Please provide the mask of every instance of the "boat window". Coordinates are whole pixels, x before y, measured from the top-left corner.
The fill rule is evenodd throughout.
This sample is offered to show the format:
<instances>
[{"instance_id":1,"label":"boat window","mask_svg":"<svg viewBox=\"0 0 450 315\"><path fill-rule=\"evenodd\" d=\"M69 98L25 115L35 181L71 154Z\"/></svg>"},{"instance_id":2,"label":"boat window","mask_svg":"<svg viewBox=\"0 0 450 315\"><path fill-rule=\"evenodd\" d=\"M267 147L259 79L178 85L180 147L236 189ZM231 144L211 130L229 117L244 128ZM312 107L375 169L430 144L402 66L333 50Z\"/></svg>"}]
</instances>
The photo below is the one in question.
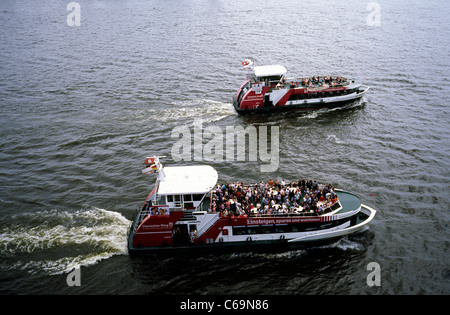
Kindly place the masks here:
<instances>
[{"instance_id":1,"label":"boat window","mask_svg":"<svg viewBox=\"0 0 450 315\"><path fill-rule=\"evenodd\" d=\"M187 195L183 195L184 203L184 208L187 209L194 208L194 203L192 201L192 195L190 194L185 194Z\"/></svg>"},{"instance_id":2,"label":"boat window","mask_svg":"<svg viewBox=\"0 0 450 315\"><path fill-rule=\"evenodd\" d=\"M259 227L251 226L250 225L247 229L247 234L258 234L259 230Z\"/></svg>"},{"instance_id":3,"label":"boat window","mask_svg":"<svg viewBox=\"0 0 450 315\"><path fill-rule=\"evenodd\" d=\"M173 195L167 195L167 202L168 202L172 203L173 201Z\"/></svg>"},{"instance_id":4,"label":"boat window","mask_svg":"<svg viewBox=\"0 0 450 315\"><path fill-rule=\"evenodd\" d=\"M246 233L246 227L244 226L236 227L238 226L234 227L233 228L233 235L245 235Z\"/></svg>"},{"instance_id":5,"label":"boat window","mask_svg":"<svg viewBox=\"0 0 450 315\"><path fill-rule=\"evenodd\" d=\"M233 235L242 235L255 234L259 234L261 233L259 227L260 226L235 226L237 227L233 227Z\"/></svg>"},{"instance_id":6,"label":"boat window","mask_svg":"<svg viewBox=\"0 0 450 315\"><path fill-rule=\"evenodd\" d=\"M174 195L174 206L177 207L181 207L181 195Z\"/></svg>"},{"instance_id":7,"label":"boat window","mask_svg":"<svg viewBox=\"0 0 450 315\"><path fill-rule=\"evenodd\" d=\"M292 230L291 226L286 224L282 224L284 225L276 225L275 228L275 232L278 233L291 232Z\"/></svg>"},{"instance_id":8,"label":"boat window","mask_svg":"<svg viewBox=\"0 0 450 315\"><path fill-rule=\"evenodd\" d=\"M265 234L269 234L274 232L274 226L272 225L262 225L260 226L261 228L261 232L259 233Z\"/></svg>"},{"instance_id":9,"label":"boat window","mask_svg":"<svg viewBox=\"0 0 450 315\"><path fill-rule=\"evenodd\" d=\"M202 197L203 199L203 194L193 194L193 200L196 201L201 201Z\"/></svg>"}]
</instances>

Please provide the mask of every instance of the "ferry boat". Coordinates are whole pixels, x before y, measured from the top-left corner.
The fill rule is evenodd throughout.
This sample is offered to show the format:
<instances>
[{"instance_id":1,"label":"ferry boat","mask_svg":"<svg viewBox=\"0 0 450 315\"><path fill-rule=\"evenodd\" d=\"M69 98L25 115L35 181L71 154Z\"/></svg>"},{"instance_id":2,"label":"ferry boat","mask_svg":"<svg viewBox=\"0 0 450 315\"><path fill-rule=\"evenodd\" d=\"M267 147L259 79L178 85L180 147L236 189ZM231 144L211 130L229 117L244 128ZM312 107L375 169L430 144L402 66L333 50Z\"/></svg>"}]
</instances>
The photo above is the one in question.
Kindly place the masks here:
<instances>
[{"instance_id":1,"label":"ferry boat","mask_svg":"<svg viewBox=\"0 0 450 315\"><path fill-rule=\"evenodd\" d=\"M370 88L355 81L339 76L318 76L298 78L286 78L287 69L281 65L253 66L252 61L248 60L243 62L244 69L248 69L247 80L241 84L233 99L233 103L236 111L240 114L274 111L301 110L308 110L333 107L342 106L361 98Z\"/></svg>"},{"instance_id":2,"label":"ferry boat","mask_svg":"<svg viewBox=\"0 0 450 315\"><path fill-rule=\"evenodd\" d=\"M242 183L217 185L218 173L213 167L205 165L163 167L157 156L146 158L147 165L143 173L157 173L156 185L145 200L141 210L137 214L130 228L128 239L128 250L131 255L141 253L157 253L231 251L285 250L333 241L343 236L360 230L374 218L376 211L370 207L362 204L359 198L351 193L314 182L301 181L296 183L273 182L248 185ZM294 200L315 197L309 190L317 190L323 193L317 202L310 207L308 202L301 205ZM286 199L280 198L279 202L274 201L283 194Z\"/></svg>"}]
</instances>

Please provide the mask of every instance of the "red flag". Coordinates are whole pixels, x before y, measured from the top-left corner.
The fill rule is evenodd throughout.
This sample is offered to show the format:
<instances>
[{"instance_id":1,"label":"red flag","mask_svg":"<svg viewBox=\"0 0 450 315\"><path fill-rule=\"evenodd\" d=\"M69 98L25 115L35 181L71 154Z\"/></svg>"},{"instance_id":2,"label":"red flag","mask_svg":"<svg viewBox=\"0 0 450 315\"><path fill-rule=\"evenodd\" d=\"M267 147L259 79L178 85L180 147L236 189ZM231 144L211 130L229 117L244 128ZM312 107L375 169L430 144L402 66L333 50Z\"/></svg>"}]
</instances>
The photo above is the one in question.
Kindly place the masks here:
<instances>
[{"instance_id":1,"label":"red flag","mask_svg":"<svg viewBox=\"0 0 450 315\"><path fill-rule=\"evenodd\" d=\"M145 163L146 165L150 164L154 164L155 162L155 158L153 157L148 157L147 159L146 157Z\"/></svg>"}]
</instances>

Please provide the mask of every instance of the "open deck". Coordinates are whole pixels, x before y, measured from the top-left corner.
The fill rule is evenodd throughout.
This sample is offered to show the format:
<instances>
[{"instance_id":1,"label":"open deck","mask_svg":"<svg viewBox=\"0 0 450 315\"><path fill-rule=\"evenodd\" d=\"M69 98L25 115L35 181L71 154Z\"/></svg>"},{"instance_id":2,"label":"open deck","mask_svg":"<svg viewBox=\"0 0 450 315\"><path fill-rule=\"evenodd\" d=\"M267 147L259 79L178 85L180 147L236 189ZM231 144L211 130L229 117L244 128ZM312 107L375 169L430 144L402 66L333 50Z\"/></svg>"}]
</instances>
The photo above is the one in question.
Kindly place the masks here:
<instances>
[{"instance_id":1,"label":"open deck","mask_svg":"<svg viewBox=\"0 0 450 315\"><path fill-rule=\"evenodd\" d=\"M342 213L356 210L360 208L361 206L361 201L358 197L351 193L343 191L337 190L335 192L338 196L340 202L342 206L341 210L337 211L337 213Z\"/></svg>"}]
</instances>

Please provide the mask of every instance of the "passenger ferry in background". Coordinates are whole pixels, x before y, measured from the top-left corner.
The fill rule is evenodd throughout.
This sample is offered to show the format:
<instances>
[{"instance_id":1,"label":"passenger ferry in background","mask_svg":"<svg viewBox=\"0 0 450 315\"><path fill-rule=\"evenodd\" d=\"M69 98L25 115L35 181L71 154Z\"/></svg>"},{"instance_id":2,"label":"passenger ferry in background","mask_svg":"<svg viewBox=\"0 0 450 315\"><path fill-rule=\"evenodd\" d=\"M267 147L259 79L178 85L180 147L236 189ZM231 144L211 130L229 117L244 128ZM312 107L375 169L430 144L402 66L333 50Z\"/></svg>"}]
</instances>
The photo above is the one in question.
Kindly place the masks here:
<instances>
[{"instance_id":1,"label":"passenger ferry in background","mask_svg":"<svg viewBox=\"0 0 450 315\"><path fill-rule=\"evenodd\" d=\"M244 183L217 185L218 173L213 167L205 165L163 167L157 156L146 158L147 167L142 172L147 173L157 173L156 185L145 200L141 210L137 214L130 228L128 239L128 248L130 255L141 253L157 253L231 251L285 250L333 241L343 236L360 230L374 218L377 211L361 203L358 197L351 193L314 182L283 183L257 183L253 185L244 185ZM303 198L310 198L316 196L316 203L298 203L291 201ZM323 193L320 198L310 191ZM274 202L281 196L279 202Z\"/></svg>"},{"instance_id":2,"label":"passenger ferry in background","mask_svg":"<svg viewBox=\"0 0 450 315\"><path fill-rule=\"evenodd\" d=\"M274 111L301 110L308 110L341 106L349 103L361 98L369 89L369 87L343 77L337 76L318 76L298 78L290 78L286 77L287 69L281 65L253 66L252 60L247 60L243 62L244 69L248 69L247 80L241 85L233 98L233 103L236 111L240 114Z\"/></svg>"}]
</instances>

